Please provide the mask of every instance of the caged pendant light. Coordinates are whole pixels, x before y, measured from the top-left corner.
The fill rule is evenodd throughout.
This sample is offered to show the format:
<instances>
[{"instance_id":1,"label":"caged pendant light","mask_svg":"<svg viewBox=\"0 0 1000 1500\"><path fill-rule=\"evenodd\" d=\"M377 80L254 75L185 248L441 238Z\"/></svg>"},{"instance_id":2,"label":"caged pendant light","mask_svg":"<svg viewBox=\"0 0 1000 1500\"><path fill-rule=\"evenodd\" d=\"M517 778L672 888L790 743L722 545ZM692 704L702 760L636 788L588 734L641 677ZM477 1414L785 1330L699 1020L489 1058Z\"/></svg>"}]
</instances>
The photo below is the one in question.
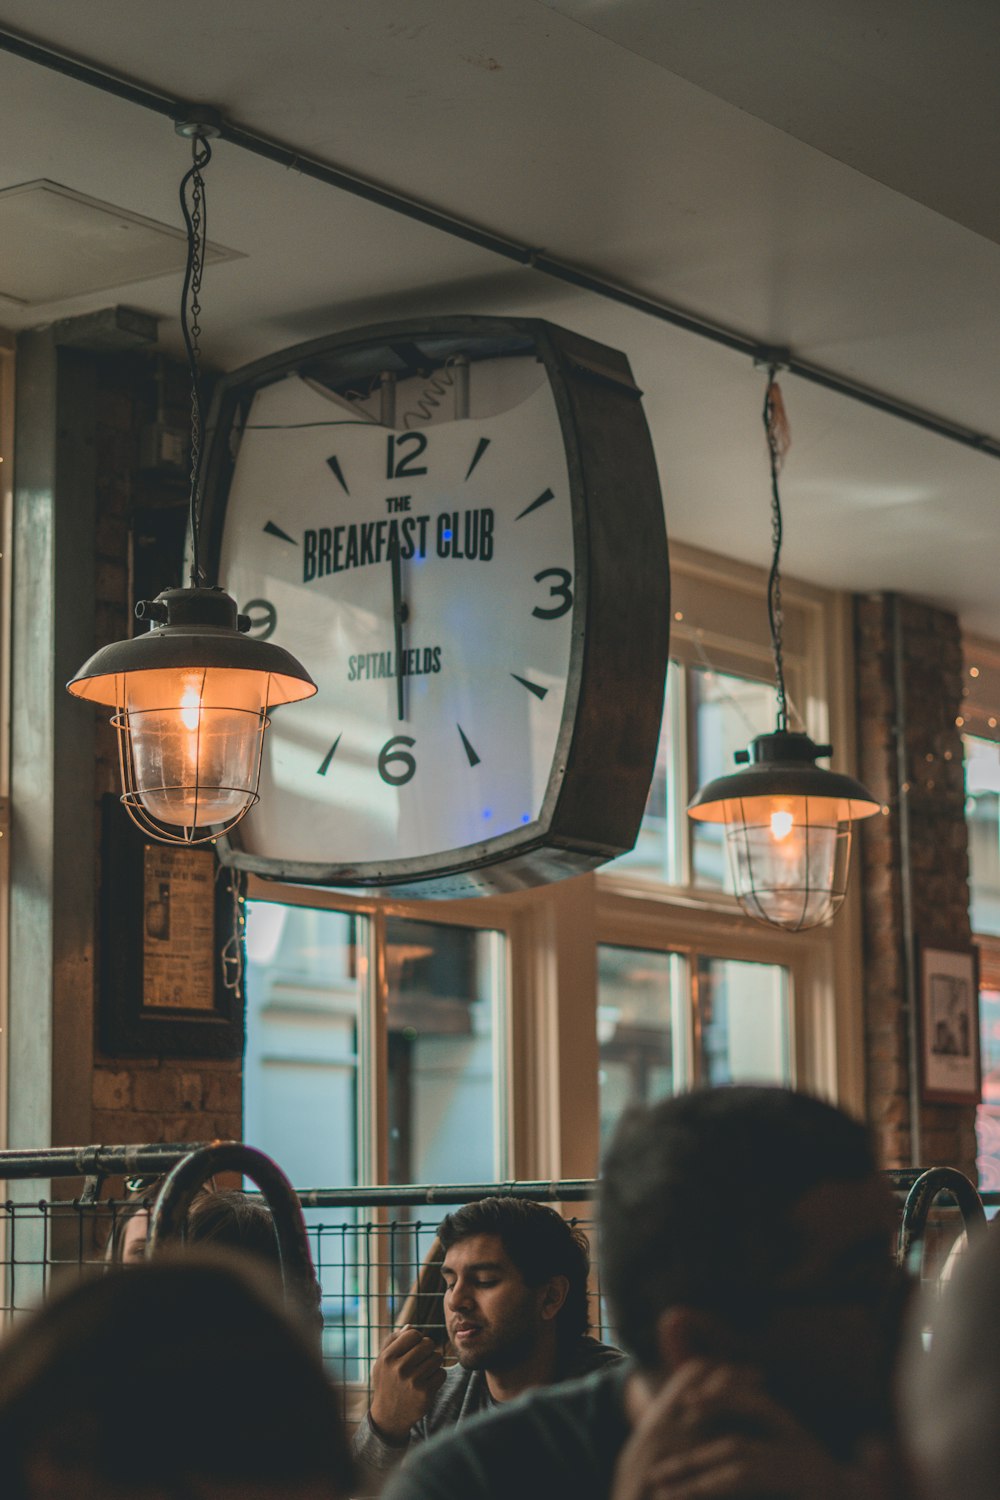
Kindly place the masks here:
<instances>
[{"instance_id":1,"label":"caged pendant light","mask_svg":"<svg viewBox=\"0 0 1000 1500\"><path fill-rule=\"evenodd\" d=\"M247 638L250 622L223 588L208 583L201 566L199 542L200 463L203 422L200 387L200 291L208 236L203 171L211 158L210 137L219 133L212 110L193 110L175 126L179 134L191 140L192 164L181 181L180 200L187 233L187 257L181 304L181 322L191 382L190 586L164 590L154 599L136 604L136 617L150 624L147 632L103 648L90 658L66 687L73 696L114 707L125 808L143 831L166 843L202 843L233 827L257 801L263 738L270 708L314 695L317 687L294 656L272 643Z\"/></svg>"},{"instance_id":2,"label":"caged pendant light","mask_svg":"<svg viewBox=\"0 0 1000 1500\"><path fill-rule=\"evenodd\" d=\"M745 769L717 778L698 790L687 808L692 819L723 824L736 896L748 915L770 925L797 932L832 918L845 897L849 870L852 822L879 812L879 804L857 779L820 768L815 762L832 754L832 745L817 745L807 734L789 730L783 661L780 568L782 521L778 476L791 439L774 365L770 366L763 416L770 460L773 552L767 594L778 708L776 730L753 739L749 749L734 757Z\"/></svg>"}]
</instances>

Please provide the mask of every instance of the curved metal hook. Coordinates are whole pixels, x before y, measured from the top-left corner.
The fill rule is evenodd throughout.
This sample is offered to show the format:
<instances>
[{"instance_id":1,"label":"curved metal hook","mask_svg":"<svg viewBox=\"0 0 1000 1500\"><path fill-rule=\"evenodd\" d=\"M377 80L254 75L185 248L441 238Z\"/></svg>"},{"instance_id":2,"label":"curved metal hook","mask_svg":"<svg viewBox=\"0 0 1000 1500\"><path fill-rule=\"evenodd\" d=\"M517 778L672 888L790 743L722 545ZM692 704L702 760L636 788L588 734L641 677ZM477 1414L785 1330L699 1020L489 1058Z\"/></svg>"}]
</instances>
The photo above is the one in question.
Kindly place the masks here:
<instances>
[{"instance_id":1,"label":"curved metal hook","mask_svg":"<svg viewBox=\"0 0 1000 1500\"><path fill-rule=\"evenodd\" d=\"M967 1176L954 1167L938 1166L923 1172L912 1185L904 1204L898 1237L897 1262L905 1267L912 1246L923 1234L932 1204L942 1192L950 1192L957 1203L965 1229L970 1238L986 1229L987 1223L983 1203L975 1186Z\"/></svg>"},{"instance_id":2,"label":"curved metal hook","mask_svg":"<svg viewBox=\"0 0 1000 1500\"><path fill-rule=\"evenodd\" d=\"M321 1292L313 1264L307 1230L297 1194L286 1175L268 1155L243 1143L219 1141L194 1150L169 1171L150 1212L146 1257L153 1257L169 1240L184 1240L188 1210L199 1189L217 1172L234 1171L250 1178L260 1190L272 1214L279 1248L283 1286L287 1300L290 1294L304 1307L319 1309Z\"/></svg>"}]
</instances>

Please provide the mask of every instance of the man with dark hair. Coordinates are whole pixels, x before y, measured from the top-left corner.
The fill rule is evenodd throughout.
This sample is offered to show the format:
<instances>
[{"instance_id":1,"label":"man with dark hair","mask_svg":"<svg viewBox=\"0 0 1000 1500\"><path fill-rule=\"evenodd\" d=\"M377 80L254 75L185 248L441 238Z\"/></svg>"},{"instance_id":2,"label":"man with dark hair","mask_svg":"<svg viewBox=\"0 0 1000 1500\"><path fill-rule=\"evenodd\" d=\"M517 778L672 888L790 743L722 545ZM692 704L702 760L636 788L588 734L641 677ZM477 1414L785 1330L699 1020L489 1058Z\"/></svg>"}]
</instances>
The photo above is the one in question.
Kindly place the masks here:
<instances>
[{"instance_id":1,"label":"man with dark hair","mask_svg":"<svg viewBox=\"0 0 1000 1500\"><path fill-rule=\"evenodd\" d=\"M891 1368L899 1306L892 1253L893 1205L861 1126L827 1103L780 1088L735 1087L700 1091L631 1111L623 1118L605 1162L600 1213L603 1286L615 1327L634 1361L548 1391L541 1391L424 1449L395 1477L391 1500L485 1500L572 1495L575 1500L740 1500L750 1496L803 1500L869 1500L886 1494Z\"/></svg>"},{"instance_id":2,"label":"man with dark hair","mask_svg":"<svg viewBox=\"0 0 1000 1500\"><path fill-rule=\"evenodd\" d=\"M440 1347L417 1328L406 1326L393 1334L373 1367L371 1408L355 1434L354 1451L367 1481L365 1493L374 1493L411 1445L514 1398L530 1388L580 1376L623 1358L620 1352L589 1337L588 1295L589 1255L585 1237L554 1210L526 1199L492 1197L472 1203L445 1217L437 1231L442 1250L443 1307L446 1332L459 1362L446 1372Z\"/></svg>"}]
</instances>

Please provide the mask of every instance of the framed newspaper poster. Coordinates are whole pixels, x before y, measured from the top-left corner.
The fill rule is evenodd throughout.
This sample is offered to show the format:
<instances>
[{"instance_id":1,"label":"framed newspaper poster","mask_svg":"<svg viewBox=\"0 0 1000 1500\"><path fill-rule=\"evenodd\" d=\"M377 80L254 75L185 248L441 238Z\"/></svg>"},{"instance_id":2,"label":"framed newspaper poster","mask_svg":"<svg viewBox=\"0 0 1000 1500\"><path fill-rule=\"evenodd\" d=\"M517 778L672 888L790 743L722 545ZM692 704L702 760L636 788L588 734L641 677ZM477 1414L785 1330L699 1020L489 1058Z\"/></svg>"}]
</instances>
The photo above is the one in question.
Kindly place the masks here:
<instances>
[{"instance_id":1,"label":"framed newspaper poster","mask_svg":"<svg viewBox=\"0 0 1000 1500\"><path fill-rule=\"evenodd\" d=\"M922 1069L922 1094L925 1100L962 1103L978 1103L981 1095L978 977L977 955L975 949L951 950L922 946L920 954L920 1025Z\"/></svg>"},{"instance_id":2,"label":"framed newspaper poster","mask_svg":"<svg viewBox=\"0 0 1000 1500\"><path fill-rule=\"evenodd\" d=\"M115 796L104 798L101 887L101 988L99 1009L101 1046L107 1054L158 1057L239 1057L244 1036L236 872L220 869L213 848L161 844L147 839L128 819Z\"/></svg>"}]
</instances>

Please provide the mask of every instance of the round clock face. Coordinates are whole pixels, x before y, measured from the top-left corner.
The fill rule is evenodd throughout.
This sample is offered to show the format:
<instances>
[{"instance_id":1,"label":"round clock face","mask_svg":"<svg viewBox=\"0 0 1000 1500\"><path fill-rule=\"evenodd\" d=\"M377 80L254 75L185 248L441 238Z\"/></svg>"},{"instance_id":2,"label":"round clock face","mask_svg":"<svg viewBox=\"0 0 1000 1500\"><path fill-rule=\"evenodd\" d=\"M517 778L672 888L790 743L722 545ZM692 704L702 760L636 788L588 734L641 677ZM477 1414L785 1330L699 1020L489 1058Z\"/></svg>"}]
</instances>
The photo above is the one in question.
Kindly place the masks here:
<instances>
[{"instance_id":1,"label":"round clock face","mask_svg":"<svg viewBox=\"0 0 1000 1500\"><path fill-rule=\"evenodd\" d=\"M265 740L259 803L240 828L240 848L274 862L355 866L416 859L435 851L463 850L531 827L539 818L553 769L559 774L560 734L570 671L576 585L573 517L566 460L554 396L536 361L520 358L473 365L470 417L442 420L439 405L399 392L396 422L384 425L361 407L334 400L314 382L292 373L257 390L245 422L226 505L218 575L261 635L272 635L305 664L318 685L317 697L276 711Z\"/></svg>"}]
</instances>

